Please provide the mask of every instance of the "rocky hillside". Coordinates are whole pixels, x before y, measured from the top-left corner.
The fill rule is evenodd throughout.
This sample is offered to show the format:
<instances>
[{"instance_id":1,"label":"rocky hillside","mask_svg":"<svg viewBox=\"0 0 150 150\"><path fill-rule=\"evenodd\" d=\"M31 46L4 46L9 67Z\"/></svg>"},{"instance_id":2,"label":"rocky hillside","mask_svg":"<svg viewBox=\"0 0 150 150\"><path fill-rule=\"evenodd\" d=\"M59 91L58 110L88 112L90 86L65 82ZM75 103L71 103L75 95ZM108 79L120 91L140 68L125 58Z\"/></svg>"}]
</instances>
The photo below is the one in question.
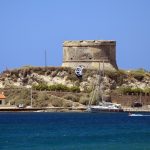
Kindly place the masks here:
<instances>
[{"instance_id":1,"label":"rocky hillside","mask_svg":"<svg viewBox=\"0 0 150 150\"><path fill-rule=\"evenodd\" d=\"M121 71L123 70L115 71L111 71L99 72L96 70L83 70L83 77L81 78L76 77L73 69L64 67L33 67L28 66L17 69L3 71L0 75L0 86L1 90L6 89L16 89L21 88L25 90L33 89L35 91L46 91L58 93L60 91L68 94L61 95L62 101L67 100L76 102L86 105L90 99L93 89L94 88L99 85L99 81L101 81L101 88L103 91L105 100L111 100L110 94L113 90L113 92L120 92L124 93L131 92L143 92L150 93L150 73L145 71L141 69L132 71ZM13 94L18 95L18 94L12 91L11 95L7 92L8 98L12 97ZM45 95L45 99L49 99L50 95ZM40 99L36 93L35 95L35 99ZM51 99L57 99L57 94L55 94L56 98L52 97ZM101 79L99 79L99 74L102 74ZM45 105L46 106L50 105L48 101ZM78 93L78 96L74 96L74 93ZM14 103L15 96L12 101ZM18 97L19 100L23 97ZM25 96L24 99L28 99ZM53 103L51 102L50 106ZM44 98L44 93L43 96Z\"/></svg>"}]
</instances>

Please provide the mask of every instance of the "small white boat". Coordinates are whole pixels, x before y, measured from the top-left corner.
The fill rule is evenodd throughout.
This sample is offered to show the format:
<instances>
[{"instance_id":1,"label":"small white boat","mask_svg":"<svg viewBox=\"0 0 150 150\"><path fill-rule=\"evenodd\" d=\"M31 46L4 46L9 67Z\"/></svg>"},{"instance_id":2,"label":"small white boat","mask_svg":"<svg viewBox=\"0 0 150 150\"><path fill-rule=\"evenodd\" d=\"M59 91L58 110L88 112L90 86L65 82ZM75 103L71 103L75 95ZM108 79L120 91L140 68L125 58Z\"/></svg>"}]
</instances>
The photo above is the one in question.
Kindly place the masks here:
<instances>
[{"instance_id":1,"label":"small white boat","mask_svg":"<svg viewBox=\"0 0 150 150\"><path fill-rule=\"evenodd\" d=\"M129 113L129 116L144 116L141 114L133 114Z\"/></svg>"}]
</instances>

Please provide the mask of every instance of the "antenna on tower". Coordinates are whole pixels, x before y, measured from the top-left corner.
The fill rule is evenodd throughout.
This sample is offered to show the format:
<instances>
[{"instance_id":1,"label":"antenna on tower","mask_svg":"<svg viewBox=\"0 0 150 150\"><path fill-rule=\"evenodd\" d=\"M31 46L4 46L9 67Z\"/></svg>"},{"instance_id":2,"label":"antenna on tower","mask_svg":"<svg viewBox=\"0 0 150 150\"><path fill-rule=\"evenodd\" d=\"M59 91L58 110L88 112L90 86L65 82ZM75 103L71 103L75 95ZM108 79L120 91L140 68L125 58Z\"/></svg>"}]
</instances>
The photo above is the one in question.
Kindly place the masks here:
<instances>
[{"instance_id":1,"label":"antenna on tower","mask_svg":"<svg viewBox=\"0 0 150 150\"><path fill-rule=\"evenodd\" d=\"M47 66L47 51L45 49L45 70Z\"/></svg>"}]
</instances>

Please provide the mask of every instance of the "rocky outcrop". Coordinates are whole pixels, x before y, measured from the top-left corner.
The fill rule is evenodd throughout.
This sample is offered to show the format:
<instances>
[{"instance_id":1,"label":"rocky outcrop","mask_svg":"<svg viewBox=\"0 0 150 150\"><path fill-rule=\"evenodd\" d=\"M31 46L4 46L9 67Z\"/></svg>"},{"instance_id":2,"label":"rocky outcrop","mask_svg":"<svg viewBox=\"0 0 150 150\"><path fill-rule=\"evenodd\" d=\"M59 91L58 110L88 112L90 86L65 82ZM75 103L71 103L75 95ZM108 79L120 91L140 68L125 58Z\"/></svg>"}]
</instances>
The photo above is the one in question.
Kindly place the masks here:
<instances>
[{"instance_id":1,"label":"rocky outcrop","mask_svg":"<svg viewBox=\"0 0 150 150\"><path fill-rule=\"evenodd\" d=\"M79 87L81 92L88 93L92 92L95 87L101 85L101 89L103 92L103 98L106 100L110 101L111 97L110 98L110 93L114 90L120 89L123 88L130 88L132 89L139 88L143 90L148 89L150 89L150 73L148 72L132 72L125 71L105 72L105 76L101 77L100 84L99 81L99 73L95 70L83 70L83 75L82 79L79 79L79 78L75 76L74 70L70 68L58 67L46 67L48 68L40 67L26 67L24 68L4 71L0 76L0 87L1 89L6 88L14 88L19 87L17 88L23 87L28 89L35 85L45 84L49 86L50 85L54 85L61 84L66 86L67 87L75 87L73 86Z\"/></svg>"}]
</instances>

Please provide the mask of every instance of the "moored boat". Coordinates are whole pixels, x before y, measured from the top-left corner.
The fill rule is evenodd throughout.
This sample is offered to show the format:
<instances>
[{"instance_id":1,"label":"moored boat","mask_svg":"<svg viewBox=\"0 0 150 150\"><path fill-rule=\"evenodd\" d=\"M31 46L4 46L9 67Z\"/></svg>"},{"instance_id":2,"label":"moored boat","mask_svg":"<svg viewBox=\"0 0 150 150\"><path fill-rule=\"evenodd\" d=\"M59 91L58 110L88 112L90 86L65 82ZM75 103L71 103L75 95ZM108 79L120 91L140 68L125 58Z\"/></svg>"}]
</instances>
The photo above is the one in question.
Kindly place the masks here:
<instances>
[{"instance_id":1,"label":"moored boat","mask_svg":"<svg viewBox=\"0 0 150 150\"><path fill-rule=\"evenodd\" d=\"M103 102L98 105L93 105L89 106L88 110L91 112L123 112L123 109L122 109L120 104L113 103L109 102Z\"/></svg>"},{"instance_id":2,"label":"moored boat","mask_svg":"<svg viewBox=\"0 0 150 150\"><path fill-rule=\"evenodd\" d=\"M103 71L100 71L100 63L99 66L99 78L98 80L100 81L96 81L95 84L92 97L91 96L91 101L89 103L88 109L86 109L90 112L102 112L104 111L107 112L105 111L110 112L123 112L123 109L121 108L121 104L114 103L105 101L104 98L103 94L104 95L103 85L104 86L103 82L104 76L104 62L103 64ZM97 91L98 95L100 96L97 99L98 102L96 103L99 105L92 105L93 100ZM103 74L103 76L100 75Z\"/></svg>"}]
</instances>

